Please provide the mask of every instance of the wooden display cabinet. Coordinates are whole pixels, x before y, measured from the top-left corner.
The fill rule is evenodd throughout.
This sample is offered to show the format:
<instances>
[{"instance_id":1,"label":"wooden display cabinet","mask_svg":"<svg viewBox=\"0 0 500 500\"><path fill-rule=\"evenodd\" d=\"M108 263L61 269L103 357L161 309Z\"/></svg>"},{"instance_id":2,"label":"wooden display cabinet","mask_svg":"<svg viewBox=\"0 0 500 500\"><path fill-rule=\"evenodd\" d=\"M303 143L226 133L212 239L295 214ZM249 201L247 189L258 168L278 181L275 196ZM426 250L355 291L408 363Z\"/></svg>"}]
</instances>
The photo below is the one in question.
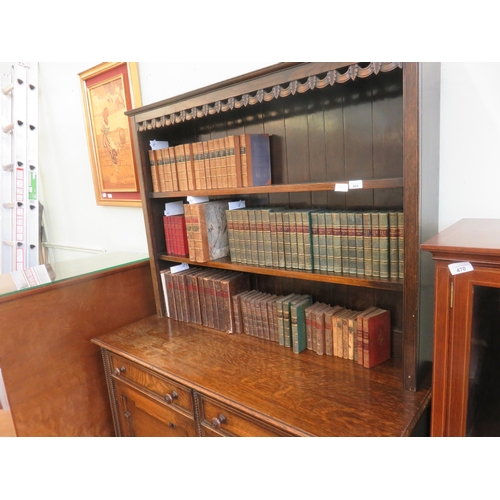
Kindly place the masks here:
<instances>
[{"instance_id":1,"label":"wooden display cabinet","mask_svg":"<svg viewBox=\"0 0 500 500\"><path fill-rule=\"evenodd\" d=\"M311 414L316 414L340 397L343 416L363 414L367 421L359 428L362 435L408 434L428 402L432 341L433 276L431 259L422 259L420 244L437 231L440 64L319 62L315 63L282 63L128 112L132 122L158 317L154 333L164 340L164 333L175 346L180 331L197 339L200 349L209 348L213 336L220 336L244 357L257 358L265 341L249 337L242 346L237 338L191 324L177 323L167 318L160 271L180 263L193 264L189 258L167 256L162 216L166 201L186 200L187 195L243 199L248 208L271 205L336 209L404 209L404 279L380 279L329 272L303 271L236 264L229 257L195 265L249 273L252 288L269 293L310 293L315 300L359 310L375 305L391 311L391 360L378 367L368 370L340 358L328 357L305 351L296 357L304 361L288 373L293 380L291 387L299 386L298 378L314 380L315 363L324 364L326 380L344 379L343 389L326 382ZM271 139L272 186L167 192L154 192L152 182L148 151L152 140L166 140L172 146L244 133L268 133ZM193 391L200 412L196 418L205 432L224 435L224 425L209 430L208 422L218 418L211 410L224 402L231 410L267 423L275 434L346 435L355 431L341 418L333 428L321 419L312 427L297 420L291 428L289 422L276 423L276 415L282 410L279 402L258 410L256 387L241 387L235 392L213 380L213 374L205 377L201 388L189 378L184 381ZM189 356L184 352L175 354L166 365L150 359L146 348L141 355L133 349L134 342L119 346L117 334L112 342L98 340L105 353L114 352L175 379L178 375L169 364L178 356ZM381 411L392 397L408 403L408 407L395 405L389 415ZM363 181L361 189L338 190L337 186L348 184L350 180ZM232 368L235 381L242 373L236 363ZM395 428L387 427L387 421L394 418L400 423ZM281 348L274 355L279 367L283 353ZM384 380L381 393L376 389L380 380ZM142 325L135 325L136 332L142 331ZM406 424L398 420L403 413Z\"/></svg>"},{"instance_id":2,"label":"wooden display cabinet","mask_svg":"<svg viewBox=\"0 0 500 500\"><path fill-rule=\"evenodd\" d=\"M431 432L433 436L500 436L500 399L498 389L500 378L500 340L498 336L498 326L500 322L500 220L488 219L463 219L431 238L422 245L422 249L431 253L435 263L435 298L433 388L433 398L431 420ZM458 274L452 274L452 268L458 263Z\"/></svg>"}]
</instances>

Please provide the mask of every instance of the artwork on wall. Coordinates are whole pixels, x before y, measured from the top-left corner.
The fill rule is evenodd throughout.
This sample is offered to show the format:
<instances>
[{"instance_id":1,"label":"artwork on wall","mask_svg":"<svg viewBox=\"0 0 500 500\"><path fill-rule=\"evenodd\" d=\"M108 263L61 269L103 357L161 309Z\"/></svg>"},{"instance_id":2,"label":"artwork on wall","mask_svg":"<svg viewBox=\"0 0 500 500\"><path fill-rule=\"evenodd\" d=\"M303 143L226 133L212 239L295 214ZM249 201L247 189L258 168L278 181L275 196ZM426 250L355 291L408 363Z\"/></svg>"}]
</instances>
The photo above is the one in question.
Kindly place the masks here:
<instances>
[{"instance_id":1,"label":"artwork on wall","mask_svg":"<svg viewBox=\"0 0 500 500\"><path fill-rule=\"evenodd\" d=\"M87 138L97 205L140 206L141 202L136 162L130 127L130 120L123 112L141 106L140 92L137 63L123 62L104 62L79 74L81 84L86 126Z\"/></svg>"}]
</instances>

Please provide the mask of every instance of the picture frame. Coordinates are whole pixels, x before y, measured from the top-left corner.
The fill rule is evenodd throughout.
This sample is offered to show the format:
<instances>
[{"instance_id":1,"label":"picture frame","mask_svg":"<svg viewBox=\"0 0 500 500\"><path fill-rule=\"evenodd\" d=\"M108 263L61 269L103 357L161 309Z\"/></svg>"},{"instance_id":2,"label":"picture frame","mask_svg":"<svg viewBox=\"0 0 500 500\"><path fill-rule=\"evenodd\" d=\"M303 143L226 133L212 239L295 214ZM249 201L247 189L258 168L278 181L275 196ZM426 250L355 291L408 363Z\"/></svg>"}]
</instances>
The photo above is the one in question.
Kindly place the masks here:
<instances>
[{"instance_id":1,"label":"picture frame","mask_svg":"<svg viewBox=\"0 0 500 500\"><path fill-rule=\"evenodd\" d=\"M123 112L142 106L141 101L138 71L138 64L133 62L105 62L79 73L81 84L87 139L97 205L120 206L141 206L141 198L134 147L131 131L131 121Z\"/></svg>"}]
</instances>

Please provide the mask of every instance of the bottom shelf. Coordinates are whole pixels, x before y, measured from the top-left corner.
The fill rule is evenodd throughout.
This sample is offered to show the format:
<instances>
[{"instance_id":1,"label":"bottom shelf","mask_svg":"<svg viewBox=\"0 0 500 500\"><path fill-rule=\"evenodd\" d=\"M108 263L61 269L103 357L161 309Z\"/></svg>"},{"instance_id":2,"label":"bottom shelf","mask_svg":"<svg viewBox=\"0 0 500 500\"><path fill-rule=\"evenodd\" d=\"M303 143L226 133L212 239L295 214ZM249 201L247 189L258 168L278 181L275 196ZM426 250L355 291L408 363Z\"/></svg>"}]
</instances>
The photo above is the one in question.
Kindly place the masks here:
<instances>
[{"instance_id":1,"label":"bottom shelf","mask_svg":"<svg viewBox=\"0 0 500 500\"><path fill-rule=\"evenodd\" d=\"M418 392L403 390L402 369L398 360L392 359L371 369L364 368L351 361L329 356L320 356L309 350L295 355L292 350L264 340L242 334L231 335L191 324L177 322L166 318L153 316L103 335L93 341L99 345L189 387L201 394L213 398L253 417L296 435L313 436L409 436L430 402L430 380L425 381Z\"/></svg>"}]
</instances>

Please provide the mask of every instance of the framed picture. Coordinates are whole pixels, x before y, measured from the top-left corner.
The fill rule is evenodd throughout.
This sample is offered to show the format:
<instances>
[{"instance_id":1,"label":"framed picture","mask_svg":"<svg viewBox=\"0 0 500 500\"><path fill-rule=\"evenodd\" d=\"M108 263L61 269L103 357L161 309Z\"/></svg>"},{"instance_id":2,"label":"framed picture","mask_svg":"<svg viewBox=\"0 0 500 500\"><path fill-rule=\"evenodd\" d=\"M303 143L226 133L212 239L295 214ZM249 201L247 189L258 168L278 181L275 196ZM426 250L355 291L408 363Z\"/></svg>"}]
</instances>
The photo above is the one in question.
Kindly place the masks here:
<instances>
[{"instance_id":1,"label":"framed picture","mask_svg":"<svg viewBox=\"0 0 500 500\"><path fill-rule=\"evenodd\" d=\"M129 119L123 112L141 106L137 63L117 62L104 62L79 74L81 85L86 124L86 130L97 205L141 206L140 191Z\"/></svg>"}]
</instances>

